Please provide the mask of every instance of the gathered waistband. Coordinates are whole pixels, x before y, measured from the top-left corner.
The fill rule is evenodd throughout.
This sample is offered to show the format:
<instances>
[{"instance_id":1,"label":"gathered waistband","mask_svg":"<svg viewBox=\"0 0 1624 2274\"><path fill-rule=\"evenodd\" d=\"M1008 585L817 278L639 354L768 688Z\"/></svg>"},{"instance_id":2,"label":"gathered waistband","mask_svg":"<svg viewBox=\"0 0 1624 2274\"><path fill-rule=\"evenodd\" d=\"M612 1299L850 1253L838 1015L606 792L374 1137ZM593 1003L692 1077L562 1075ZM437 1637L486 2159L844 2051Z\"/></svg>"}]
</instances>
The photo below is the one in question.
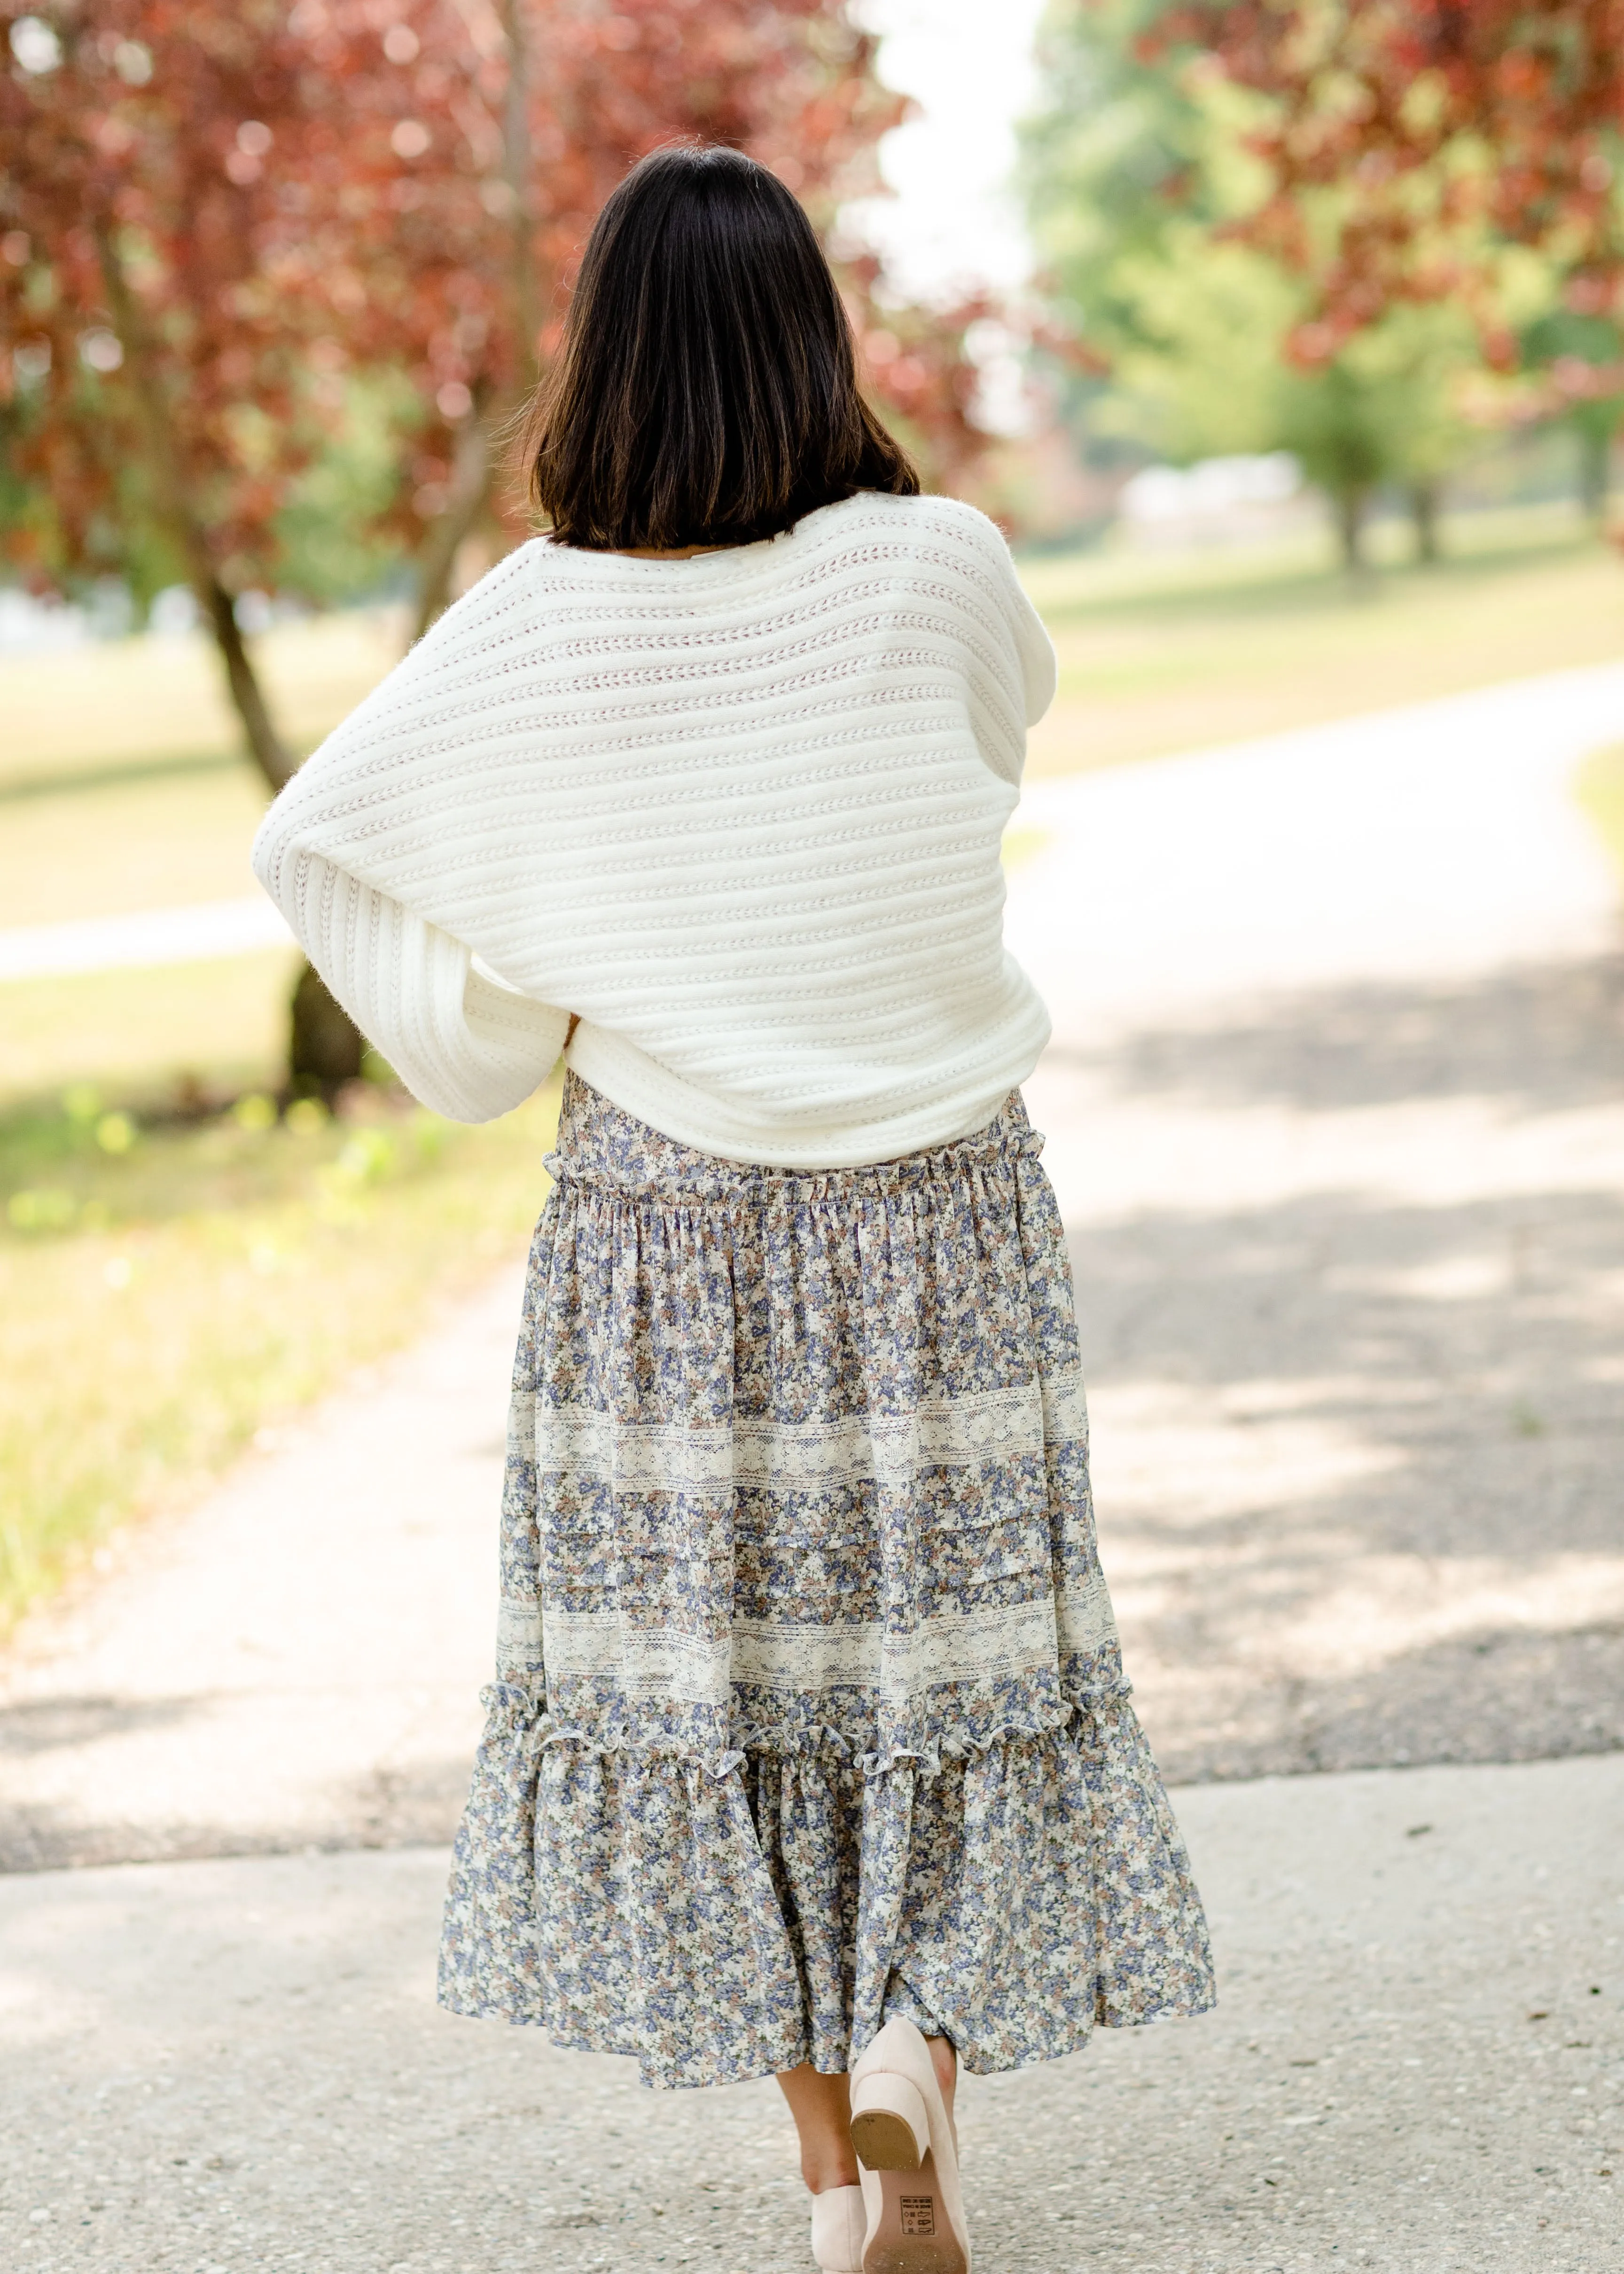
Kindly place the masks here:
<instances>
[{"instance_id":1,"label":"gathered waistband","mask_svg":"<svg viewBox=\"0 0 1624 2274\"><path fill-rule=\"evenodd\" d=\"M557 1146L545 1163L556 1184L631 1197L749 1204L787 1203L838 1197L852 1199L956 1179L973 1171L1013 1168L1016 1158L1037 1156L1044 1139L1032 1128L1018 1089L983 1128L960 1139L879 1163L818 1170L736 1162L681 1144L650 1127L567 1069Z\"/></svg>"}]
</instances>

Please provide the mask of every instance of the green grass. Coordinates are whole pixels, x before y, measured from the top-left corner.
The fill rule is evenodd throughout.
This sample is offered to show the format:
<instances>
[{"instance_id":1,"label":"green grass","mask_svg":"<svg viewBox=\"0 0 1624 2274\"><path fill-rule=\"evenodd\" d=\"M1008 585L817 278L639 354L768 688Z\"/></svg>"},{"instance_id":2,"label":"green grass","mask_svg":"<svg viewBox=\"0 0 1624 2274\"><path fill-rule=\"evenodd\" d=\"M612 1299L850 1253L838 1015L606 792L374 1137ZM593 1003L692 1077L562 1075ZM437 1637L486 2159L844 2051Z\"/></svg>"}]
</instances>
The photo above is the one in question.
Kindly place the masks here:
<instances>
[{"instance_id":1,"label":"green grass","mask_svg":"<svg viewBox=\"0 0 1624 2274\"><path fill-rule=\"evenodd\" d=\"M240 763L241 738L211 646L199 636L164 639L135 639L0 662L0 711L7 727L0 754L0 808L55 785L94 787L113 772L136 775ZM402 650L405 621L398 610L369 608L280 626L254 644L256 659L281 728L296 749L306 750L358 701Z\"/></svg>"},{"instance_id":2,"label":"green grass","mask_svg":"<svg viewBox=\"0 0 1624 2274\"><path fill-rule=\"evenodd\" d=\"M0 1629L83 1563L117 1523L184 1501L225 1467L256 1432L420 1329L440 1300L523 1246L545 1193L556 1091L491 1126L465 1130L419 1111L393 1091L364 1087L337 1123L306 1106L279 1125L267 1101L281 1069L295 955L282 951L220 961L17 983L0 988Z\"/></svg>"},{"instance_id":3,"label":"green grass","mask_svg":"<svg viewBox=\"0 0 1624 2274\"><path fill-rule=\"evenodd\" d=\"M1031 737L1030 771L1041 776L1259 735L1396 704L1425 700L1505 678L1614 659L1624 648L1624 566L1613 548L1540 515L1485 516L1447 531L1454 550L1434 568L1394 565L1352 586L1321 547L1304 541L1272 553L1147 560L1097 555L1030 561L1022 572L1055 639L1061 666L1056 705Z\"/></svg>"},{"instance_id":4,"label":"green grass","mask_svg":"<svg viewBox=\"0 0 1624 2274\"><path fill-rule=\"evenodd\" d=\"M184 1501L221 1472L260 1428L318 1397L346 1372L418 1332L442 1299L521 1248L546 1190L543 1159L556 1124L556 1089L480 1130L462 1130L380 1091L361 1090L341 1121L306 1103L281 1124L262 1093L188 1121L121 1108L79 1083L62 1100L12 1104L0 1126L0 1626L55 1588L123 1520Z\"/></svg>"},{"instance_id":5,"label":"green grass","mask_svg":"<svg viewBox=\"0 0 1624 2274\"><path fill-rule=\"evenodd\" d=\"M7 924L31 924L243 896L257 890L248 862L249 847L267 801L257 777L241 762L189 775L173 773L114 780L93 792L79 790L0 804L0 909Z\"/></svg>"},{"instance_id":6,"label":"green grass","mask_svg":"<svg viewBox=\"0 0 1624 2274\"><path fill-rule=\"evenodd\" d=\"M56 1091L78 1080L92 1080L117 1099L149 1109L178 1087L234 1094L244 1088L276 1087L280 1075L297 956L289 948L203 963L11 982L0 987L0 1114L19 1101Z\"/></svg>"},{"instance_id":7,"label":"green grass","mask_svg":"<svg viewBox=\"0 0 1624 2274\"><path fill-rule=\"evenodd\" d=\"M267 800L261 779L244 757L213 653L199 638L127 641L0 664L0 919L5 924L34 923L243 895L254 890L247 851ZM372 609L277 628L256 649L276 718L295 749L308 749L352 708L399 656L404 629L397 611Z\"/></svg>"}]
</instances>

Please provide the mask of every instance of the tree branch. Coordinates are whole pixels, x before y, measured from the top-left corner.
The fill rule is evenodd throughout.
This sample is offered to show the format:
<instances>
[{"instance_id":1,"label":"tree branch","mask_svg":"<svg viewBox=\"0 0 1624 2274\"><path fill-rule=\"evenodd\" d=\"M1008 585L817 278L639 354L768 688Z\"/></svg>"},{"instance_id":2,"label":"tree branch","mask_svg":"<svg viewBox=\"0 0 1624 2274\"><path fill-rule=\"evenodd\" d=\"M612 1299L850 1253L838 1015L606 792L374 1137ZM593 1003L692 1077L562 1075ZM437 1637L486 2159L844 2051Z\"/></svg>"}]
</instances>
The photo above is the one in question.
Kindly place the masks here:
<instances>
[{"instance_id":1,"label":"tree branch","mask_svg":"<svg viewBox=\"0 0 1624 2274\"><path fill-rule=\"evenodd\" d=\"M509 230L508 298L518 356L519 398L535 383L538 357L540 307L533 253L534 207L529 132L530 56L522 0L500 0L500 19L508 64L502 117L502 181L506 187ZM474 406L458 427L447 503L428 533L419 561L418 603L412 639L420 638L448 603L456 551L473 529L487 502L493 470L485 413L488 406L477 391Z\"/></svg>"},{"instance_id":2,"label":"tree branch","mask_svg":"<svg viewBox=\"0 0 1624 2274\"><path fill-rule=\"evenodd\" d=\"M478 403L462 420L457 433L447 503L430 528L419 564L418 605L411 640L418 640L448 604L456 552L478 519L489 493L492 467L485 424Z\"/></svg>"},{"instance_id":3,"label":"tree branch","mask_svg":"<svg viewBox=\"0 0 1624 2274\"><path fill-rule=\"evenodd\" d=\"M92 222L109 312L124 350L124 365L159 515L181 552L193 593L214 638L250 756L274 794L296 772L297 762L277 732L235 614L233 599L220 580L204 530L192 508L171 419L158 384L153 351L141 310L124 271L107 215L96 215Z\"/></svg>"},{"instance_id":4,"label":"tree branch","mask_svg":"<svg viewBox=\"0 0 1624 2274\"><path fill-rule=\"evenodd\" d=\"M520 353L518 385L522 393L535 382L539 354L540 310L533 245L534 209L529 127L530 53L523 12L523 0L503 0L501 14L509 64L502 128L503 174L510 193L510 289Z\"/></svg>"}]
</instances>

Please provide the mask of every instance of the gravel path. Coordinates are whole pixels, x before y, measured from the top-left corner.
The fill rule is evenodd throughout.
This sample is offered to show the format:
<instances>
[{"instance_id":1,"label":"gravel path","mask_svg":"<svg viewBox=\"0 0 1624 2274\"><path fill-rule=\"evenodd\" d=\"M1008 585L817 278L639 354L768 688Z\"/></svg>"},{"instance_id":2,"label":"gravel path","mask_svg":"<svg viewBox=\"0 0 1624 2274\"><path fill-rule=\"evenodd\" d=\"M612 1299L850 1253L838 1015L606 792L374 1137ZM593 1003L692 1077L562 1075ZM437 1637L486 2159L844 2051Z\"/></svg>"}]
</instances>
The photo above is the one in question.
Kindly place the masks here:
<instances>
[{"instance_id":1,"label":"gravel path","mask_svg":"<svg viewBox=\"0 0 1624 2274\"><path fill-rule=\"evenodd\" d=\"M1567 796L1575 757L1624 734L1624 668L1605 668L1034 790L1024 816L1048 840L1012 878L1011 933L1056 1009L1056 1041L1028 1093L1072 1232L1093 1401L1102 1546L1147 1723L1171 1775L1215 1917L1226 2001L1212 2021L1103 2041L1085 2060L972 2088L966 2129L991 2268L1568 2270L1620 2264L1613 2185L1624 1988L1624 1563L1618 1298L1624 1290L1624 1026L1613 882ZM650 2102L620 2068L435 2014L426 1988L443 1856L464 1775L490 1645L500 1441L517 1285L511 1273L432 1337L252 1458L191 1517L129 1535L107 1580L32 1625L0 1675L0 2044L6 2044L0 2256L27 2269L498 2269L693 2264L764 2274L805 2263L771 2088ZM737 2200L713 2144L696 2171L700 2126L737 2149Z\"/></svg>"}]
</instances>

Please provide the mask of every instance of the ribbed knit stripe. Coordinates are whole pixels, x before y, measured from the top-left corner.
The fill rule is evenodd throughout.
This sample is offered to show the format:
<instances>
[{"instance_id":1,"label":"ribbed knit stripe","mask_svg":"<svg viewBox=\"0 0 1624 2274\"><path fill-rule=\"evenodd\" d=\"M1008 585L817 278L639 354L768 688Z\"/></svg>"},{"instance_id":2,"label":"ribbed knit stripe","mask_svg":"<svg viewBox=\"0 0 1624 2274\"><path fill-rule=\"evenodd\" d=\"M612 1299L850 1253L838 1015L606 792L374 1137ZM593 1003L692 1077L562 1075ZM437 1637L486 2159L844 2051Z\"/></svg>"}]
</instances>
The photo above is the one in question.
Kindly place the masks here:
<instances>
[{"instance_id":1,"label":"ribbed knit stripe","mask_svg":"<svg viewBox=\"0 0 1624 2274\"><path fill-rule=\"evenodd\" d=\"M424 1102L465 1121L507 1111L546 1076L573 1012L582 1015L570 1060L614 1102L681 1141L740 1159L810 1168L867 1163L969 1133L1031 1070L1049 1031L1041 1001L1002 945L999 839L1017 797L1026 729L1053 697L1054 654L995 526L961 502L866 493L810 516L781 538L680 561L583 553L537 540L513 553L456 604L304 765L273 806L255 841L253 866L334 991Z\"/></svg>"}]
</instances>

